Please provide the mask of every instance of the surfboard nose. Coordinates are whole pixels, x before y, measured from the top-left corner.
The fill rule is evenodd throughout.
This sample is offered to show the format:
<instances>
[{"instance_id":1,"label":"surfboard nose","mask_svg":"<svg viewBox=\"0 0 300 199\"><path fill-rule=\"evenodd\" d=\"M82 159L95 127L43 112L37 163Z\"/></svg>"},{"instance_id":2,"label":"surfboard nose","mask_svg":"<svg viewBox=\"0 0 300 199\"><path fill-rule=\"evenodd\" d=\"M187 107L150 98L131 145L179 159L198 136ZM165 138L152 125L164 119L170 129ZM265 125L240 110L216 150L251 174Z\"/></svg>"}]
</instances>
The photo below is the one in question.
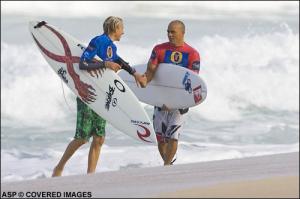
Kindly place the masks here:
<instances>
[{"instance_id":1,"label":"surfboard nose","mask_svg":"<svg viewBox=\"0 0 300 199\"><path fill-rule=\"evenodd\" d=\"M29 26L30 32L33 32L33 30L41 27L47 23L48 22L42 21L29 21Z\"/></svg>"}]
</instances>

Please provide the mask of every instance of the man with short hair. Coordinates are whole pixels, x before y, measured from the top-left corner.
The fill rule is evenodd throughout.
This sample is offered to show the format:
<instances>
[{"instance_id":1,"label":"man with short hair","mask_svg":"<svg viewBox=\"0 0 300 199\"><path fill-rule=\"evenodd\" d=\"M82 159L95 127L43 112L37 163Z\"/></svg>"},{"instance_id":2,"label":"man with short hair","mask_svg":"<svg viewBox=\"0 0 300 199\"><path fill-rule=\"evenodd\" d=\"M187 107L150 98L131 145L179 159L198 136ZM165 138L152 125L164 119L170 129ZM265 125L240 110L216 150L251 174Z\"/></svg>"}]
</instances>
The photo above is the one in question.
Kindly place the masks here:
<instances>
[{"instance_id":1,"label":"man with short hair","mask_svg":"<svg viewBox=\"0 0 300 199\"><path fill-rule=\"evenodd\" d=\"M199 73L200 67L200 56L198 52L193 48L184 42L185 26L183 22L179 20L174 20L169 23L167 31L168 35L169 42L164 43L156 45L152 51L152 53L148 63L147 69L141 80L141 87L145 87L153 78L158 67L160 63L169 63L177 65L183 67L187 68L196 73ZM171 110L167 108L164 104L163 107L155 107L154 110L153 123L157 138L158 142L158 148L165 165L171 165L174 157L177 151L179 135L182 130L183 120L183 114L187 113L189 108L183 109L179 109Z\"/></svg>"}]
</instances>

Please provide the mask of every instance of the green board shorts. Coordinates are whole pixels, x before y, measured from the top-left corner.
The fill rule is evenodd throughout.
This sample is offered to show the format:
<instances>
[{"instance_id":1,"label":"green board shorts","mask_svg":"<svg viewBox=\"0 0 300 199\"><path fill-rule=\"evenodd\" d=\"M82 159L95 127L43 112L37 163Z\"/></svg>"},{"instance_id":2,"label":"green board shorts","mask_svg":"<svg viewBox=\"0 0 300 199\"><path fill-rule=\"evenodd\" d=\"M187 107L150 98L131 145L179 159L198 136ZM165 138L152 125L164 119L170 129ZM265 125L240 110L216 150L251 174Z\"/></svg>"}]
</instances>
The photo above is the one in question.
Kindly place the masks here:
<instances>
[{"instance_id":1,"label":"green board shorts","mask_svg":"<svg viewBox=\"0 0 300 199\"><path fill-rule=\"evenodd\" d=\"M77 96L77 119L76 130L74 138L77 139L82 139L89 140L92 135L95 134L98 136L105 136L105 130L106 120L105 120L97 114L83 102Z\"/></svg>"}]
</instances>

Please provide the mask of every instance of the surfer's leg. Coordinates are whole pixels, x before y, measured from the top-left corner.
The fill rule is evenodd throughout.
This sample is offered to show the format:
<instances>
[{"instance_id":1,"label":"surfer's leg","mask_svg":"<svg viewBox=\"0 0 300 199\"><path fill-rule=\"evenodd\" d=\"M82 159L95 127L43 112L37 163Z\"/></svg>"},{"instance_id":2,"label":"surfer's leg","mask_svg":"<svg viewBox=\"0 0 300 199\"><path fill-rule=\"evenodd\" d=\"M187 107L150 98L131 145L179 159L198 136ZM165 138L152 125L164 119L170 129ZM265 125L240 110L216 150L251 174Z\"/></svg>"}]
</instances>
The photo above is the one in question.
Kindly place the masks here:
<instances>
[{"instance_id":1,"label":"surfer's leg","mask_svg":"<svg viewBox=\"0 0 300 199\"><path fill-rule=\"evenodd\" d=\"M168 143L167 144L165 156L164 163L164 165L171 165L171 163L177 151L178 141L179 140L173 139L169 139Z\"/></svg>"},{"instance_id":2,"label":"surfer's leg","mask_svg":"<svg viewBox=\"0 0 300 199\"><path fill-rule=\"evenodd\" d=\"M159 110L157 107L154 109L153 122L153 126L156 133L156 136L158 144L158 149L163 161L165 161L165 157L167 146L167 144L165 138L165 134L167 129L166 122L167 116L167 112Z\"/></svg>"},{"instance_id":3,"label":"surfer's leg","mask_svg":"<svg viewBox=\"0 0 300 199\"><path fill-rule=\"evenodd\" d=\"M92 126L92 129L91 134L93 134L93 140L90 147L88 159L88 164L87 173L94 173L96 169L97 164L99 157L101 148L104 142L105 134L105 129L106 121L101 117L93 111L90 118Z\"/></svg>"},{"instance_id":4,"label":"surfer's leg","mask_svg":"<svg viewBox=\"0 0 300 199\"><path fill-rule=\"evenodd\" d=\"M172 163L172 161L177 151L178 146L178 142L179 136L182 130L183 123L183 119L181 114L180 114L179 110L173 110L175 111L170 111L168 117L168 126L165 134L168 141L168 143L166 149L166 153L164 165L171 165Z\"/></svg>"},{"instance_id":5,"label":"surfer's leg","mask_svg":"<svg viewBox=\"0 0 300 199\"><path fill-rule=\"evenodd\" d=\"M158 144L158 149L163 160L164 162L165 160L165 156L167 147L167 143L163 141L159 141Z\"/></svg>"},{"instance_id":6,"label":"surfer's leg","mask_svg":"<svg viewBox=\"0 0 300 199\"><path fill-rule=\"evenodd\" d=\"M52 177L59 176L61 176L63 170L66 163L71 157L78 148L87 142L87 140L83 139L73 139L69 144L66 149L63 155L58 164L54 169L53 172Z\"/></svg>"},{"instance_id":7,"label":"surfer's leg","mask_svg":"<svg viewBox=\"0 0 300 199\"><path fill-rule=\"evenodd\" d=\"M92 143L90 147L88 159L88 166L87 173L94 173L96 168L102 145L104 142L104 136L101 136L93 135L93 139Z\"/></svg>"}]
</instances>

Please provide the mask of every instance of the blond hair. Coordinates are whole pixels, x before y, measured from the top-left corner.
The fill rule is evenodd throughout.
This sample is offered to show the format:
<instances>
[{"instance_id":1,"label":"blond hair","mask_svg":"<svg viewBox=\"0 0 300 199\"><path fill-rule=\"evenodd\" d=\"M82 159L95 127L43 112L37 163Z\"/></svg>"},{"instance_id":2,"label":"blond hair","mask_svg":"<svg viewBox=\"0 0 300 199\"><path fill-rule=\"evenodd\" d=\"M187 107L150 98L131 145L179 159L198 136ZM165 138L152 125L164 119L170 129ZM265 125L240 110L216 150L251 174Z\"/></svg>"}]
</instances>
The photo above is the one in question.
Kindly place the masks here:
<instances>
[{"instance_id":1,"label":"blond hair","mask_svg":"<svg viewBox=\"0 0 300 199\"><path fill-rule=\"evenodd\" d=\"M121 18L113 16L111 16L107 18L106 19L103 24L103 30L105 34L107 34L114 33L119 26L119 25L123 24L123 20Z\"/></svg>"}]
</instances>

